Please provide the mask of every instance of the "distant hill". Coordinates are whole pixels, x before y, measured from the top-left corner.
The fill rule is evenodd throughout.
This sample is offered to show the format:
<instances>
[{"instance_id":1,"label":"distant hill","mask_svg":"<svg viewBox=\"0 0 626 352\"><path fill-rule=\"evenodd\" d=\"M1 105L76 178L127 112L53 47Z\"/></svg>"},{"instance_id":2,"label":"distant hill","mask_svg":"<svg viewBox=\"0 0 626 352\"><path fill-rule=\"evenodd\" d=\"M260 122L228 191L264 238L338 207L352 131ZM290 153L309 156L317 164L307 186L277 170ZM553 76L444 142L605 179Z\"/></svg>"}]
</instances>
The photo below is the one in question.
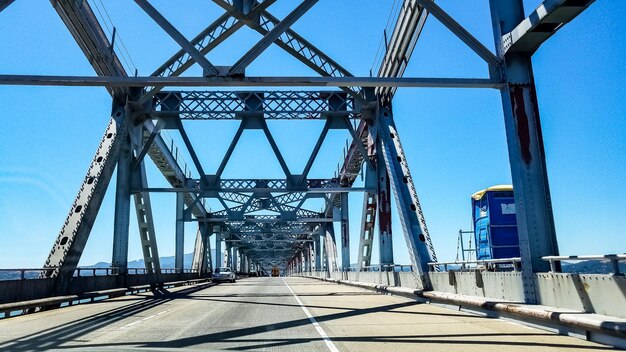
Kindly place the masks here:
<instances>
[{"instance_id":1,"label":"distant hill","mask_svg":"<svg viewBox=\"0 0 626 352\"><path fill-rule=\"evenodd\" d=\"M175 267L175 256L169 256L167 257L160 257L161 268L166 269L171 269ZM0 280L11 280L18 279L21 274L17 271L13 272L0 272ZM145 268L144 261L143 259L128 261L128 268ZM107 262L99 262L91 265L79 266L82 268L107 268L111 267L111 263ZM193 259L193 253L188 253L184 255L184 268L190 270ZM39 277L39 272L25 272L25 278L31 279ZM212 253L213 265L215 262L215 250L212 249ZM82 275L86 276L91 274L81 272Z\"/></svg>"},{"instance_id":2,"label":"distant hill","mask_svg":"<svg viewBox=\"0 0 626 352\"><path fill-rule=\"evenodd\" d=\"M610 261L580 261L582 262L574 263L562 262L562 272L567 273L574 273L597 274L608 274L613 272L612 266ZM619 265L621 273L626 273L626 262L621 262Z\"/></svg>"},{"instance_id":3,"label":"distant hill","mask_svg":"<svg viewBox=\"0 0 626 352\"><path fill-rule=\"evenodd\" d=\"M170 269L175 268L175 256L168 256L166 257L159 257L160 261L160 266L164 269ZM139 260L128 261L128 268L145 268L144 259L137 259ZM193 253L185 253L184 256L184 269L190 269L193 259ZM80 266L83 268L106 268L111 267L111 263L107 262L99 262L92 265L84 266ZM215 263L215 251L213 248L211 251L212 256L213 264ZM212 266L215 267L215 265Z\"/></svg>"}]
</instances>

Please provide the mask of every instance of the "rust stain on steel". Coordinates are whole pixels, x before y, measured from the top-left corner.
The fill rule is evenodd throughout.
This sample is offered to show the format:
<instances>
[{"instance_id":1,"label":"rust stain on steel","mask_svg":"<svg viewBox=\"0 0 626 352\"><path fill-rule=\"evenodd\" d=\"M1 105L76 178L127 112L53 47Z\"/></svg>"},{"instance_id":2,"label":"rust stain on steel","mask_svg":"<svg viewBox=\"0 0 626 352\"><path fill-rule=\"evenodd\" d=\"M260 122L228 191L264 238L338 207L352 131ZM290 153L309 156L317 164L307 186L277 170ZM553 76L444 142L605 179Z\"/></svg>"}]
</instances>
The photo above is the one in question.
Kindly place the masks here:
<instances>
[{"instance_id":1,"label":"rust stain on steel","mask_svg":"<svg viewBox=\"0 0 626 352\"><path fill-rule=\"evenodd\" d=\"M381 177L385 179L379 181L378 203L379 213L379 232L384 235L391 236L392 232L391 225L391 207L390 192L390 182L388 177Z\"/></svg>"},{"instance_id":2,"label":"rust stain on steel","mask_svg":"<svg viewBox=\"0 0 626 352\"><path fill-rule=\"evenodd\" d=\"M510 88L511 99L513 107L513 115L516 125L517 136L520 144L520 151L523 161L528 165L532 160L532 154L530 148L530 129L528 116L526 111L526 107L523 87L516 86Z\"/></svg>"}]
</instances>

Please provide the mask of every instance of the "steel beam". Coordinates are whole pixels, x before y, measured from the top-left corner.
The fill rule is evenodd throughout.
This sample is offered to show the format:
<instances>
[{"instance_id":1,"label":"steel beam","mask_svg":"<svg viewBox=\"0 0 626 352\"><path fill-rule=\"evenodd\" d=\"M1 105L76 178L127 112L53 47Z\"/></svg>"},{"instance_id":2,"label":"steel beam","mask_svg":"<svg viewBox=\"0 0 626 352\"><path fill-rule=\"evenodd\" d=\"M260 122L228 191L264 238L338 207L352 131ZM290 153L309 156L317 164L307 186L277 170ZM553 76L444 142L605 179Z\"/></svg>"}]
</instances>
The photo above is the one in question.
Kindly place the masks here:
<instances>
[{"instance_id":1,"label":"steel beam","mask_svg":"<svg viewBox=\"0 0 626 352\"><path fill-rule=\"evenodd\" d=\"M350 271L350 237L349 224L348 193L340 193L341 201L340 209L341 219L340 217L341 225L341 235L342 257L342 266L341 271Z\"/></svg>"},{"instance_id":2,"label":"steel beam","mask_svg":"<svg viewBox=\"0 0 626 352\"><path fill-rule=\"evenodd\" d=\"M199 53L205 55L237 31L243 24L232 17L229 13L225 13L194 38L190 42ZM157 77L179 76L196 62L186 51L181 49L150 75ZM137 101L141 104L148 102L154 95L160 91L164 87L146 87L145 94Z\"/></svg>"},{"instance_id":3,"label":"steel beam","mask_svg":"<svg viewBox=\"0 0 626 352\"><path fill-rule=\"evenodd\" d=\"M199 224L194 244L194 249L192 259L191 269L196 270L202 274L202 269L204 256L204 252L205 244L203 238L203 231L200 229L203 227L207 227L203 224Z\"/></svg>"},{"instance_id":4,"label":"steel beam","mask_svg":"<svg viewBox=\"0 0 626 352\"><path fill-rule=\"evenodd\" d=\"M9 6L15 0L0 0L0 12L1 12Z\"/></svg>"},{"instance_id":5,"label":"steel beam","mask_svg":"<svg viewBox=\"0 0 626 352\"><path fill-rule=\"evenodd\" d=\"M295 58L322 76L333 77L348 77L353 76L348 71L324 53L302 37L292 30L288 30L276 40L276 44ZM214 2L228 11L233 11L234 16L240 21L244 21L247 25L261 34L265 35L281 22L265 10L261 12L259 17L255 16L248 16L240 11L226 0L213 0ZM345 86L341 89L362 100L360 90L354 89Z\"/></svg>"},{"instance_id":6,"label":"steel beam","mask_svg":"<svg viewBox=\"0 0 626 352\"><path fill-rule=\"evenodd\" d=\"M215 262L215 268L213 269L219 268L224 266L223 261L224 261L223 257L222 246L222 233L220 232L216 232L216 236L215 241L216 245L215 246L215 253L216 257Z\"/></svg>"},{"instance_id":7,"label":"steel beam","mask_svg":"<svg viewBox=\"0 0 626 352\"><path fill-rule=\"evenodd\" d=\"M212 226L205 224L200 223L199 226L194 247L192 269L198 270L199 275L202 276L207 273L211 273L213 269L212 266L211 250L210 239Z\"/></svg>"},{"instance_id":8,"label":"steel beam","mask_svg":"<svg viewBox=\"0 0 626 352\"><path fill-rule=\"evenodd\" d=\"M332 223L326 225L325 228L326 233L324 245L326 262L327 273L330 274L330 272L338 271L337 260L337 251L335 235L334 227Z\"/></svg>"},{"instance_id":9,"label":"steel beam","mask_svg":"<svg viewBox=\"0 0 626 352\"><path fill-rule=\"evenodd\" d=\"M229 69L229 74L233 75L243 74L246 67L251 63L287 30L314 5L319 1L317 0L303 0L300 4L279 23L274 26L270 31L265 34L263 38Z\"/></svg>"},{"instance_id":10,"label":"steel beam","mask_svg":"<svg viewBox=\"0 0 626 352\"><path fill-rule=\"evenodd\" d=\"M521 53L532 54L546 41L566 24L587 9L596 0L582 0L578 1L564 0L546 0L535 9L532 13L509 32L502 35L501 43L503 47L501 52L508 53Z\"/></svg>"},{"instance_id":11,"label":"steel beam","mask_svg":"<svg viewBox=\"0 0 626 352\"><path fill-rule=\"evenodd\" d=\"M386 107L380 105L376 119L376 124L378 131L378 136L382 142L385 164L391 180L392 189L396 200L396 204L410 257L414 270L418 287L424 289L430 289L431 285L427 274L429 270L428 263L435 262L436 258L430 237L427 229L422 210L407 163L406 156L402 147L394 122L392 112Z\"/></svg>"},{"instance_id":12,"label":"steel beam","mask_svg":"<svg viewBox=\"0 0 626 352\"><path fill-rule=\"evenodd\" d=\"M117 268L120 274L126 274L128 255L129 229L130 222L131 184L131 169L132 159L131 140L129 134L126 134L124 139L120 141L120 148L117 166L117 174L113 228L113 236L112 257L111 266Z\"/></svg>"},{"instance_id":13,"label":"steel beam","mask_svg":"<svg viewBox=\"0 0 626 352\"><path fill-rule=\"evenodd\" d=\"M537 98L533 75L530 53L505 52L502 43L502 34L512 31L524 18L523 0L509 1L505 4L496 0L490 0L495 42L500 56L504 61L502 69L508 85L501 92L509 156L516 208L516 216L522 262L522 277L525 289L525 300L531 304L537 301L534 282L534 272L543 272L551 270L549 263L541 259L545 256L558 256L559 253L552 208Z\"/></svg>"},{"instance_id":14,"label":"steel beam","mask_svg":"<svg viewBox=\"0 0 626 352\"><path fill-rule=\"evenodd\" d=\"M135 203L135 207L137 218L137 224L139 229L140 239L146 273L160 275L160 261L152 212L150 196L148 192L138 192L133 195ZM145 164L141 161L138 172L140 177L142 186L147 187L147 177L145 169Z\"/></svg>"},{"instance_id":15,"label":"steel beam","mask_svg":"<svg viewBox=\"0 0 626 352\"><path fill-rule=\"evenodd\" d=\"M338 91L170 91L156 94L150 116L162 118L175 117L182 119L202 120L243 119L249 116L257 116L261 114L266 119L323 119L335 116L344 116L355 119L360 117L360 113L355 106L354 100L345 93Z\"/></svg>"},{"instance_id":16,"label":"steel beam","mask_svg":"<svg viewBox=\"0 0 626 352\"><path fill-rule=\"evenodd\" d=\"M385 47L385 53L377 73L377 77L402 77L414 50L415 46L425 24L428 14L415 0L404 1L400 9L392 35ZM397 87L378 87L376 91L377 96L385 103L391 102Z\"/></svg>"},{"instance_id":17,"label":"steel beam","mask_svg":"<svg viewBox=\"0 0 626 352\"><path fill-rule=\"evenodd\" d=\"M357 271L362 271L363 267L370 266L375 225L377 208L376 192L365 192L364 195L361 223L357 265ZM377 185L377 174L375 169L368 165L367 164L365 171L365 184L370 185Z\"/></svg>"},{"instance_id":18,"label":"steel beam","mask_svg":"<svg viewBox=\"0 0 626 352\"><path fill-rule=\"evenodd\" d=\"M184 217L185 204L184 193L176 193L176 209L175 244L175 268L181 272L184 268L184 231L185 215Z\"/></svg>"},{"instance_id":19,"label":"steel beam","mask_svg":"<svg viewBox=\"0 0 626 352\"><path fill-rule=\"evenodd\" d=\"M192 43L191 43L164 17L146 0L135 0L136 3L175 41L182 48L203 68L206 76L213 76L218 74L218 70L206 59L204 55L197 50Z\"/></svg>"},{"instance_id":20,"label":"steel beam","mask_svg":"<svg viewBox=\"0 0 626 352\"><path fill-rule=\"evenodd\" d=\"M231 245L230 250L230 258L229 256L231 269L234 272L236 272L237 268L237 262L238 258L237 257L237 253L238 247L233 245Z\"/></svg>"},{"instance_id":21,"label":"steel beam","mask_svg":"<svg viewBox=\"0 0 626 352\"><path fill-rule=\"evenodd\" d=\"M79 261L110 181L120 153L120 146L127 137L128 131L124 108L117 106L113 109L111 118L78 194L70 209L68 216L45 262L44 267L49 268L54 268L43 273L42 276L48 278L56 278L53 293L64 293L67 289L75 269Z\"/></svg>"},{"instance_id":22,"label":"steel beam","mask_svg":"<svg viewBox=\"0 0 626 352\"><path fill-rule=\"evenodd\" d=\"M155 86L184 87L298 87L302 86L317 87L402 87L425 88L479 88L500 89L503 85L499 80L480 78L416 78L372 77L255 77L156 77L74 76L24 75L0 75L0 85L62 86L101 86L119 88Z\"/></svg>"},{"instance_id":23,"label":"steel beam","mask_svg":"<svg viewBox=\"0 0 626 352\"><path fill-rule=\"evenodd\" d=\"M320 235L318 233L315 237L313 244L314 248L315 261L315 265L314 269L319 272L322 268L322 252Z\"/></svg>"},{"instance_id":24,"label":"steel beam","mask_svg":"<svg viewBox=\"0 0 626 352\"><path fill-rule=\"evenodd\" d=\"M128 76L115 51L92 10L87 0L79 0L73 1L61 0L49 0L74 38L76 42L98 75L103 76L124 77ZM119 104L124 104L126 97L129 93L128 87L119 86L117 87L108 87L109 92Z\"/></svg>"},{"instance_id":25,"label":"steel beam","mask_svg":"<svg viewBox=\"0 0 626 352\"><path fill-rule=\"evenodd\" d=\"M477 54L491 66L497 66L500 64L501 60L488 49L462 26L457 22L432 0L416 0L420 5L436 18L462 41L472 50Z\"/></svg>"},{"instance_id":26,"label":"steel beam","mask_svg":"<svg viewBox=\"0 0 626 352\"><path fill-rule=\"evenodd\" d=\"M377 166L376 172L377 176L377 197L376 197L378 216L379 250L379 263L382 268L390 268L394 263L392 228L392 214L391 199L392 195L388 171L385 164L384 153L381 140L377 138L376 145L377 156L376 154Z\"/></svg>"}]
</instances>

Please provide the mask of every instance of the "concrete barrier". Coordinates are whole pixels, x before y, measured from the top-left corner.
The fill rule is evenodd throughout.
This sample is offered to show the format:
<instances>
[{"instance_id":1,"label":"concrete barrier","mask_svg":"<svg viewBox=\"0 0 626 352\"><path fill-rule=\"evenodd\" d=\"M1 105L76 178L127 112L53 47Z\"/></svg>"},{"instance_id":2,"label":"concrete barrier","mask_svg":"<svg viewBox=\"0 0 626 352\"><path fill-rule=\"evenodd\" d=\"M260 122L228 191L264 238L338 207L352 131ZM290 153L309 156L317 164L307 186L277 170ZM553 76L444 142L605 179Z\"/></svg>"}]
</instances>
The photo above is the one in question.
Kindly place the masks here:
<instances>
[{"instance_id":1,"label":"concrete barrier","mask_svg":"<svg viewBox=\"0 0 626 352\"><path fill-rule=\"evenodd\" d=\"M311 276L301 276L303 277L372 290L381 293L387 293L432 302L490 311L504 314L507 317L516 317L528 322L542 322L571 327L576 329L598 333L619 338L622 342L607 342L603 340L598 342L608 343L620 347L626 347L626 319L610 316L552 307L532 305L502 300L494 300L481 297L464 295L446 292L430 291L425 291L404 287L396 287L355 281L322 278Z\"/></svg>"},{"instance_id":2,"label":"concrete barrier","mask_svg":"<svg viewBox=\"0 0 626 352\"><path fill-rule=\"evenodd\" d=\"M4 318L9 318L11 312L24 311L36 308L50 309L53 308L60 308L62 304L72 305L75 302L87 300L92 303L96 298L112 298L140 292L141 291L149 291L159 289L165 287L175 287L205 283L209 285L215 285L207 279L194 279L192 280L187 280L168 282L162 284L152 285L142 285L104 290L86 292L79 295L68 295L51 297L0 304L0 314L4 314Z\"/></svg>"}]
</instances>

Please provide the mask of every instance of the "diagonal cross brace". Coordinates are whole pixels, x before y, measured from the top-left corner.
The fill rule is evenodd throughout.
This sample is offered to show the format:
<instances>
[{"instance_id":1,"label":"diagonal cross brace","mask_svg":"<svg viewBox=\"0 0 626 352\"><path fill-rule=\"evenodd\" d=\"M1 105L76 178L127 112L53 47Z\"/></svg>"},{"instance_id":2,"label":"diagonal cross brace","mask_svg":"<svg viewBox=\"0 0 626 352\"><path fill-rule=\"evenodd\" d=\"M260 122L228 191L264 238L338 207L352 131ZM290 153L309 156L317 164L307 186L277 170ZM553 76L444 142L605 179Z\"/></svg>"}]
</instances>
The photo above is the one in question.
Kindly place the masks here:
<instances>
[{"instance_id":1,"label":"diagonal cross brace","mask_svg":"<svg viewBox=\"0 0 626 352\"><path fill-rule=\"evenodd\" d=\"M184 36L164 17L146 0L135 0L136 3L165 31L199 64L204 68L206 75L211 76L217 75L218 71Z\"/></svg>"},{"instance_id":2,"label":"diagonal cross brace","mask_svg":"<svg viewBox=\"0 0 626 352\"><path fill-rule=\"evenodd\" d=\"M353 75L323 52L301 36L289 28L275 42L276 44L295 58L322 76L331 77L353 77ZM243 13L226 0L213 0L213 2L233 14L233 16L264 36L280 23L278 19L265 10L261 11L259 19ZM361 101L362 103L366 103L361 94L361 89L354 87L342 87L342 90L350 94Z\"/></svg>"},{"instance_id":3,"label":"diagonal cross brace","mask_svg":"<svg viewBox=\"0 0 626 352\"><path fill-rule=\"evenodd\" d=\"M472 50L490 65L495 66L500 66L501 60L472 35L432 0L416 0L419 4L442 23Z\"/></svg>"},{"instance_id":4,"label":"diagonal cross brace","mask_svg":"<svg viewBox=\"0 0 626 352\"><path fill-rule=\"evenodd\" d=\"M238 30L245 25L243 22L238 20L232 16L232 11L227 11L190 41L190 42L201 54L205 55L223 42ZM150 75L156 77L162 77L179 76L196 62L186 51L181 49ZM249 16L256 16L277 0L266 0L258 3L250 12ZM138 103L145 103L163 88L162 86L146 88L146 93L139 99Z\"/></svg>"},{"instance_id":5,"label":"diagonal cross brace","mask_svg":"<svg viewBox=\"0 0 626 352\"><path fill-rule=\"evenodd\" d=\"M317 0L305 0L271 30L252 48L248 52L229 69L229 74L233 75L242 74L247 66L251 63L286 31L302 16L314 5L319 1Z\"/></svg>"}]
</instances>

